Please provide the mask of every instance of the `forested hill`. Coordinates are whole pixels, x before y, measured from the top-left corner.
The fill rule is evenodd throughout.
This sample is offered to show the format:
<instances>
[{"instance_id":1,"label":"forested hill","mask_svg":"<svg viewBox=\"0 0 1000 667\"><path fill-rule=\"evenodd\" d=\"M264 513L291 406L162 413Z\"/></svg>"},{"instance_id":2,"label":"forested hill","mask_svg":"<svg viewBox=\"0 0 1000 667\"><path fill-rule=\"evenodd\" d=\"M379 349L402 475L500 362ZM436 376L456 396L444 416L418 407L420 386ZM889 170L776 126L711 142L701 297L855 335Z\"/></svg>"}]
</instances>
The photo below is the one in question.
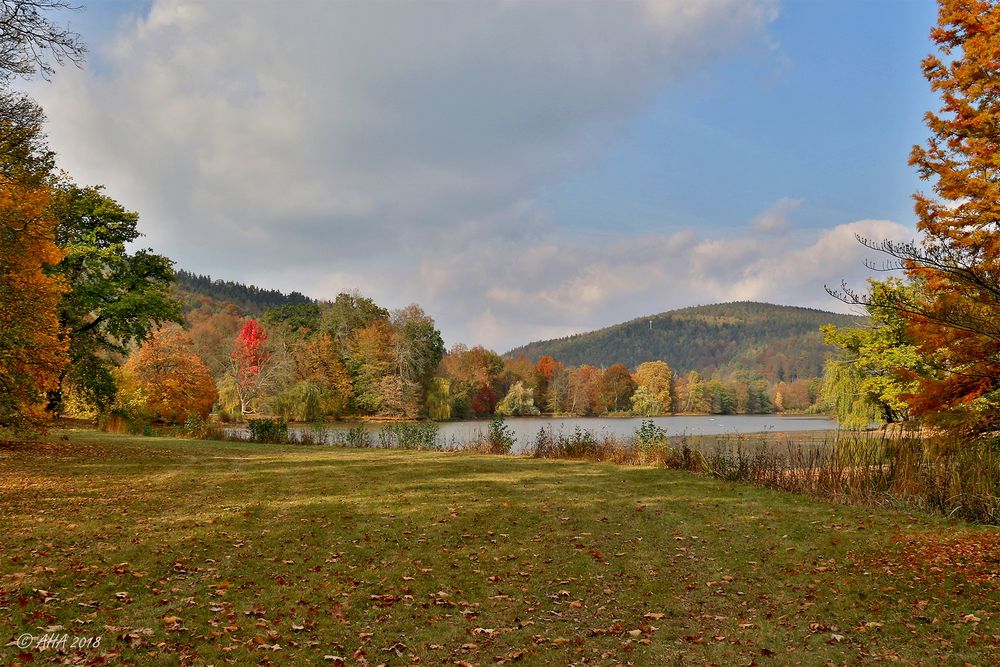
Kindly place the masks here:
<instances>
[{"instance_id":1,"label":"forested hill","mask_svg":"<svg viewBox=\"0 0 1000 667\"><path fill-rule=\"evenodd\" d=\"M311 302L312 300L298 292L284 293L277 290L261 288L236 282L213 279L209 276L195 274L182 270L176 270L177 285L181 290L198 295L209 297L214 300L233 304L243 312L252 315L261 314L265 309L284 305Z\"/></svg>"},{"instance_id":2,"label":"forested hill","mask_svg":"<svg viewBox=\"0 0 1000 667\"><path fill-rule=\"evenodd\" d=\"M695 370L705 376L745 371L772 381L790 380L821 376L824 360L833 349L824 344L819 329L820 325L859 326L865 322L864 318L812 309L753 302L732 302L679 309L641 318L595 331L563 338L531 343L508 352L506 356L515 357L525 354L534 360L546 354L568 365L590 364L606 367L618 362L634 368L642 362L663 359L677 374Z\"/></svg>"}]
</instances>

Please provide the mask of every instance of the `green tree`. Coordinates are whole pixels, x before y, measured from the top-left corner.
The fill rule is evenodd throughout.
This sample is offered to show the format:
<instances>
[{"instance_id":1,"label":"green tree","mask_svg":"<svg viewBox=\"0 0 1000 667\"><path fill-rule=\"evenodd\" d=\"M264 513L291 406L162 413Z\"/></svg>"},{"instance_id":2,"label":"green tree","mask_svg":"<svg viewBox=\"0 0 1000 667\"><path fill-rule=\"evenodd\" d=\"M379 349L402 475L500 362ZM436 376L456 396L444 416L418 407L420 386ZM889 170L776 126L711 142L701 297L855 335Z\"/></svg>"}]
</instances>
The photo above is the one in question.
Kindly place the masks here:
<instances>
[{"instance_id":1,"label":"green tree","mask_svg":"<svg viewBox=\"0 0 1000 667\"><path fill-rule=\"evenodd\" d=\"M0 91L0 176L28 185L41 186L46 181L54 166L55 155L48 147L42 128L45 118L41 108L25 95L7 91Z\"/></svg>"},{"instance_id":2,"label":"green tree","mask_svg":"<svg viewBox=\"0 0 1000 667\"><path fill-rule=\"evenodd\" d=\"M824 373L823 400L845 428L865 428L871 423L893 423L907 420L910 411L908 400L919 388L918 378L930 374L930 368L908 333L907 322L895 305L915 300L920 289L894 278L883 281L869 280L869 295L865 303L870 319L869 327L855 328L827 326L822 328L826 342L843 350L841 357L828 362Z\"/></svg>"},{"instance_id":3,"label":"green tree","mask_svg":"<svg viewBox=\"0 0 1000 667\"><path fill-rule=\"evenodd\" d=\"M266 311L262 319L269 328L282 327L290 332L307 336L319 330L321 318L321 310L319 304L313 302L286 304L271 308Z\"/></svg>"},{"instance_id":4,"label":"green tree","mask_svg":"<svg viewBox=\"0 0 1000 667\"><path fill-rule=\"evenodd\" d=\"M632 407L631 411L633 415L650 417L664 415L661 401L648 386L640 385L635 391L630 399Z\"/></svg>"},{"instance_id":5,"label":"green tree","mask_svg":"<svg viewBox=\"0 0 1000 667\"><path fill-rule=\"evenodd\" d=\"M60 183L53 195L53 210L57 217L56 240L65 254L52 271L66 281L69 290L60 304L59 319L69 338L70 363L60 379L60 387L49 393L49 409L58 415L62 404L62 387L67 381L100 409L108 407L114 399L115 386L112 371L117 359L126 355L130 347L143 341L160 325L169 322L182 323L181 307L169 292L173 277L172 261L147 249L129 253L126 246L140 238L137 228L138 214L127 210L97 187L82 188L70 183Z\"/></svg>"},{"instance_id":6,"label":"green tree","mask_svg":"<svg viewBox=\"0 0 1000 667\"><path fill-rule=\"evenodd\" d=\"M533 416L539 414L539 409L534 405L533 389L525 386L522 381L517 381L510 389L505 396L496 407L496 414L502 416Z\"/></svg>"},{"instance_id":7,"label":"green tree","mask_svg":"<svg viewBox=\"0 0 1000 667\"><path fill-rule=\"evenodd\" d=\"M321 325L324 330L330 333L342 350L346 353L350 337L358 330L378 320L389 320L389 313L386 309L379 306L372 300L356 292L345 292L338 295L333 302L326 305L322 310Z\"/></svg>"}]
</instances>

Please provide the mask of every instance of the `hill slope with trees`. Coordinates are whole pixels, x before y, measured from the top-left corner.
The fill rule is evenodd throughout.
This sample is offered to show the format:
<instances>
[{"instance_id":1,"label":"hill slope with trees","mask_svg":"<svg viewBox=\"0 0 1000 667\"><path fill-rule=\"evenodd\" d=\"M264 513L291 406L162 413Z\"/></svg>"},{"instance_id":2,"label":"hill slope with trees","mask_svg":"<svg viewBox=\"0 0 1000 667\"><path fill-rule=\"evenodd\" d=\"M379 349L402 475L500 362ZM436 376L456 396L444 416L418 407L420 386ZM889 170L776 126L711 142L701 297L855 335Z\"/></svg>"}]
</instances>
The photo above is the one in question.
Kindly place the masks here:
<instances>
[{"instance_id":1,"label":"hill slope with trees","mask_svg":"<svg viewBox=\"0 0 1000 667\"><path fill-rule=\"evenodd\" d=\"M859 327L866 323L866 318L811 309L754 302L732 302L680 309L640 318L594 331L552 340L533 342L510 351L505 355L512 358L524 354L533 359L548 355L568 365L591 364L606 367L619 363L633 368L646 361L665 360L676 373L696 371L704 376L745 371L773 382L822 376L824 361L834 348L825 344L819 328L824 325Z\"/></svg>"},{"instance_id":2,"label":"hill slope with trees","mask_svg":"<svg viewBox=\"0 0 1000 667\"><path fill-rule=\"evenodd\" d=\"M216 301L231 303L247 314L256 315L267 309L286 305L310 303L311 299L296 291L287 294L277 290L258 287L228 280L214 279L210 276L195 274L181 269L176 271L176 284L183 291L208 297Z\"/></svg>"}]
</instances>

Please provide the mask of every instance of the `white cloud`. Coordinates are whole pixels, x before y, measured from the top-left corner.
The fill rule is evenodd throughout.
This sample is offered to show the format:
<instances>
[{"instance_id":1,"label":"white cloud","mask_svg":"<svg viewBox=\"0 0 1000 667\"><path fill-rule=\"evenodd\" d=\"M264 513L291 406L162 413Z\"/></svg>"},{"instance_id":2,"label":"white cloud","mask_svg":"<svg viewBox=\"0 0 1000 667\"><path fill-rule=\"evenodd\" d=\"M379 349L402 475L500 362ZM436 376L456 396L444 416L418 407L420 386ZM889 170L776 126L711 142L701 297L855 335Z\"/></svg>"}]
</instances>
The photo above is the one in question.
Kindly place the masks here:
<instances>
[{"instance_id":1,"label":"white cloud","mask_svg":"<svg viewBox=\"0 0 1000 667\"><path fill-rule=\"evenodd\" d=\"M756 231L767 233L779 233L788 230L791 225L790 214L802 204L803 199L781 198L774 203L753 221L752 226Z\"/></svg>"},{"instance_id":2,"label":"white cloud","mask_svg":"<svg viewBox=\"0 0 1000 667\"><path fill-rule=\"evenodd\" d=\"M355 286L390 307L418 301L437 319L449 341L479 342L504 348L543 336L574 332L675 306L735 297L829 306L821 284L858 276L861 253L850 235L858 229L877 237L898 235L904 228L885 221L852 222L796 245L792 238L717 238L688 230L672 234L595 237L558 235L535 200L538 190L597 160L603 150L651 100L685 75L753 40L769 41L765 30L776 14L773 0L669 0L625 3L505 2L287 3L156 0L148 16L126 24L112 45L91 45L103 60L101 68L61 71L53 83L33 90L51 117L49 134L63 166L82 183L106 183L110 194L141 213L147 242L191 270L326 297ZM784 232L799 200L781 199L752 225L759 232Z\"/></svg>"}]
</instances>

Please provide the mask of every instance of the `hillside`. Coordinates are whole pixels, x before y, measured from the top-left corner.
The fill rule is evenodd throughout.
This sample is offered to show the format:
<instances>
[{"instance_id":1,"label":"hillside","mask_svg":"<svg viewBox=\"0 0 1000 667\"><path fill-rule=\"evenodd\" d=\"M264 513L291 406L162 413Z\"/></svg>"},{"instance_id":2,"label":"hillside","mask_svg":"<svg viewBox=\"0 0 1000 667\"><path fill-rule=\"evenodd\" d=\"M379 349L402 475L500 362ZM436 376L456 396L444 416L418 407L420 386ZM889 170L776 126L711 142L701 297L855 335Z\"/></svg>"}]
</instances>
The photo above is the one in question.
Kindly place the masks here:
<instances>
[{"instance_id":1,"label":"hillside","mask_svg":"<svg viewBox=\"0 0 1000 667\"><path fill-rule=\"evenodd\" d=\"M534 359L547 354L568 365L591 364L605 367L615 363L622 363L632 368L643 362L659 359L666 361L677 374L694 370L707 376L717 371L723 374L744 370L772 381L821 376L823 362L832 349L823 343L819 327L825 324L848 326L864 324L864 318L812 309L753 302L733 302L680 309L640 318L591 332L545 341L533 342L510 351L506 356L515 357L524 354Z\"/></svg>"},{"instance_id":2,"label":"hillside","mask_svg":"<svg viewBox=\"0 0 1000 667\"><path fill-rule=\"evenodd\" d=\"M284 305L311 302L309 298L298 292L285 293L272 289L266 289L236 282L214 279L210 276L194 274L184 270L176 270L176 285L181 291L210 298L215 301L235 305L243 314L258 315L266 309Z\"/></svg>"}]
</instances>

